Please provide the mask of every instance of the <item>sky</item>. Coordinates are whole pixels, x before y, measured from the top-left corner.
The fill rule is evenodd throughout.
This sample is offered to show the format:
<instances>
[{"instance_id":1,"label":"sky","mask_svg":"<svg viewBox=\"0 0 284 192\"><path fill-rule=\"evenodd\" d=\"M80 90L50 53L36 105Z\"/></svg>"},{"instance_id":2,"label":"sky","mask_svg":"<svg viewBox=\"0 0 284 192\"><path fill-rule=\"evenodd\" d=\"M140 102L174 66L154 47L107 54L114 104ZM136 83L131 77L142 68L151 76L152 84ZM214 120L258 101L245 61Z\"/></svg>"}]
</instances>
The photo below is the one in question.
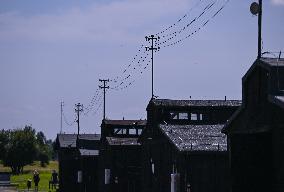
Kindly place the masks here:
<instances>
[{"instance_id":1,"label":"sky","mask_svg":"<svg viewBox=\"0 0 284 192\"><path fill-rule=\"evenodd\" d=\"M82 1L72 0L24 0L0 0L0 10L0 129L14 129L30 125L38 131L43 131L48 138L55 139L56 134L60 132L60 102L64 101L63 113L64 113L62 132L69 133L77 133L77 126L74 122L75 117L74 104L81 102L84 106L84 110L80 116L81 133L99 133L102 117L102 90L98 90L99 79L110 79L109 85L112 89L107 90L106 99L106 117L110 119L146 119L146 107L151 97L151 72L150 53L143 47L151 45L145 40L145 36L159 33L159 51L154 53L154 96L165 99L214 99L241 99L241 79L257 57L257 16L253 16L248 9L253 1L241 0L162 0L86 0ZM264 0L263 5L263 51L277 52L284 51L284 18L284 0ZM217 12L224 5L223 10ZM202 15L194 21L201 13ZM271 57L275 55L266 55Z\"/></svg>"}]
</instances>

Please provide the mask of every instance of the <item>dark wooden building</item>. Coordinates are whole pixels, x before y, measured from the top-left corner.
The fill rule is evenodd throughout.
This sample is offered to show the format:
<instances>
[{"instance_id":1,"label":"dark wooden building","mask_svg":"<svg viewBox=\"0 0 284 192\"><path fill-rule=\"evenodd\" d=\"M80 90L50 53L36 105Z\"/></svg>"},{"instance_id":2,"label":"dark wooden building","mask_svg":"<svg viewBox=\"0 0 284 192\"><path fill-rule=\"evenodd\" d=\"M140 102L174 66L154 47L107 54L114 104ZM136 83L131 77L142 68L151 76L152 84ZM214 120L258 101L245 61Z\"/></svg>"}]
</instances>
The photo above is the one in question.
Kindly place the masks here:
<instances>
[{"instance_id":1,"label":"dark wooden building","mask_svg":"<svg viewBox=\"0 0 284 192\"><path fill-rule=\"evenodd\" d=\"M113 192L140 192L141 186L141 145L137 141L138 137L146 126L146 120L103 120L101 127L102 139L101 156L103 164L101 174L103 174L102 178L103 178L101 187L102 191Z\"/></svg>"},{"instance_id":2,"label":"dark wooden building","mask_svg":"<svg viewBox=\"0 0 284 192\"><path fill-rule=\"evenodd\" d=\"M78 136L78 140L76 134L58 134L56 140L56 149L58 153L59 169L59 188L61 192L68 192L72 191L77 192L85 191L87 192L94 191L98 191L99 185L99 171L99 157L100 139L100 135L96 134L82 134Z\"/></svg>"},{"instance_id":3,"label":"dark wooden building","mask_svg":"<svg viewBox=\"0 0 284 192\"><path fill-rule=\"evenodd\" d=\"M228 157L226 147L226 136L220 132L225 123L238 108L242 102L233 100L182 100L152 99L147 106L147 125L139 140L142 144L142 152L143 162L142 164L143 192L186 192L190 190L190 192L206 192L210 191L223 192L228 191L229 186L228 179Z\"/></svg>"},{"instance_id":4,"label":"dark wooden building","mask_svg":"<svg viewBox=\"0 0 284 192\"><path fill-rule=\"evenodd\" d=\"M277 192L284 191L284 101L284 59L261 58L255 61L242 80L243 95L242 98L243 102L241 107L232 117L223 130L227 135L229 146L231 177L232 192L245 192L243 191L262 192L266 191Z\"/></svg>"}]
</instances>

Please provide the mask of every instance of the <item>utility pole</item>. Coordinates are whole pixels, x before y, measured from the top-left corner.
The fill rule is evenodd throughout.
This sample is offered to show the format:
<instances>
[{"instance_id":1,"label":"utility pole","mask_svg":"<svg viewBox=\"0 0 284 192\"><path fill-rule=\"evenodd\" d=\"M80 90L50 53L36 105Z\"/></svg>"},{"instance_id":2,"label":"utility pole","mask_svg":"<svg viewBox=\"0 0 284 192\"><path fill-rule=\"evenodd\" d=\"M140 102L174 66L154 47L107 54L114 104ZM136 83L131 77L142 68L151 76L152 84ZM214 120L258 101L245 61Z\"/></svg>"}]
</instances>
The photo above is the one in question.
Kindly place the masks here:
<instances>
[{"instance_id":1,"label":"utility pole","mask_svg":"<svg viewBox=\"0 0 284 192\"><path fill-rule=\"evenodd\" d=\"M76 147L78 151L80 149L79 142L80 127L79 122L80 124L80 112L84 111L83 110L83 104L78 103L76 104L75 105L75 113L77 113L77 121L78 129L76 143ZM77 173L77 181L79 185L80 191L83 191L83 183L82 185L83 179L83 173L82 169L83 167L83 163L80 155L78 153L78 159L80 163L80 166Z\"/></svg>"},{"instance_id":2,"label":"utility pole","mask_svg":"<svg viewBox=\"0 0 284 192\"><path fill-rule=\"evenodd\" d=\"M154 97L154 51L156 51L160 49L160 47L154 47L154 41L158 41L156 40L160 39L160 37L156 37L153 35L149 35L151 36L147 36L145 37L146 41L151 41L151 47L145 47L146 49L146 51L151 51L152 68L152 94L151 99L155 98Z\"/></svg>"},{"instance_id":3,"label":"utility pole","mask_svg":"<svg viewBox=\"0 0 284 192\"><path fill-rule=\"evenodd\" d=\"M262 47L262 0L259 0L259 6L258 21L258 59L262 58L261 57Z\"/></svg>"},{"instance_id":4,"label":"utility pole","mask_svg":"<svg viewBox=\"0 0 284 192\"><path fill-rule=\"evenodd\" d=\"M61 108L61 116L60 129L60 133L62 133L62 124L63 120L62 122L63 114L63 110L64 102L62 101L60 102Z\"/></svg>"},{"instance_id":5,"label":"utility pole","mask_svg":"<svg viewBox=\"0 0 284 192\"><path fill-rule=\"evenodd\" d=\"M80 131L80 124L79 126L80 121L79 120L80 116L80 112L84 111L83 110L83 104L77 103L79 104L75 104L75 111L77 114L77 123L78 127L77 138L77 142L79 137Z\"/></svg>"},{"instance_id":6,"label":"utility pole","mask_svg":"<svg viewBox=\"0 0 284 192\"><path fill-rule=\"evenodd\" d=\"M250 7L250 12L254 15L258 15L258 52L257 59L260 59L262 54L262 0L258 0L258 4L257 2L253 2Z\"/></svg>"},{"instance_id":7,"label":"utility pole","mask_svg":"<svg viewBox=\"0 0 284 192\"><path fill-rule=\"evenodd\" d=\"M103 82L103 86L99 86L100 89L103 89L104 95L104 103L103 116L103 120L105 120L105 115L106 103L105 105L106 101L106 89L109 89L109 86L106 86L106 83L109 82L109 79L99 79L100 82Z\"/></svg>"}]
</instances>

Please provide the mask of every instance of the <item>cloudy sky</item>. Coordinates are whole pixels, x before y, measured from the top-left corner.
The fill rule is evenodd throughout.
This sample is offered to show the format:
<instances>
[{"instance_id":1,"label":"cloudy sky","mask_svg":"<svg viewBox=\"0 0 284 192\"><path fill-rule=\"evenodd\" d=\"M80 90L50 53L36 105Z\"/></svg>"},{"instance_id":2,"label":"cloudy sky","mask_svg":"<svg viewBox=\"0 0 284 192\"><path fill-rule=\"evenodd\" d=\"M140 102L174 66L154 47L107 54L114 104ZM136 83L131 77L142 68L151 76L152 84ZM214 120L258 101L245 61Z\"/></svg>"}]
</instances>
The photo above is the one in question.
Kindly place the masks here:
<instances>
[{"instance_id":1,"label":"cloudy sky","mask_svg":"<svg viewBox=\"0 0 284 192\"><path fill-rule=\"evenodd\" d=\"M256 58L257 50L257 17L250 14L249 7L252 1L240 0L173 0L88 0L81 1L72 0L0 0L0 99L0 128L9 129L18 128L30 124L39 131L44 131L48 138L55 138L60 129L60 102L64 101L65 124L63 121L63 132L76 133L76 126L74 122L74 105L79 102L84 104L85 109L81 116L81 132L100 132L100 123L102 118L101 97L101 91L98 91L99 78L108 78L112 80L108 85L112 88L107 93L107 117L111 119L146 119L146 106L151 96L151 69L149 64L150 54L143 48L149 44L145 40L145 36L158 33L161 38L159 44L161 48L159 52L155 53L155 90L154 94L160 98L187 99L223 99L225 95L229 99L241 99L241 78ZM284 13L284 0L279 0L263 1L263 51L284 51L284 27L283 23Z\"/></svg>"}]
</instances>

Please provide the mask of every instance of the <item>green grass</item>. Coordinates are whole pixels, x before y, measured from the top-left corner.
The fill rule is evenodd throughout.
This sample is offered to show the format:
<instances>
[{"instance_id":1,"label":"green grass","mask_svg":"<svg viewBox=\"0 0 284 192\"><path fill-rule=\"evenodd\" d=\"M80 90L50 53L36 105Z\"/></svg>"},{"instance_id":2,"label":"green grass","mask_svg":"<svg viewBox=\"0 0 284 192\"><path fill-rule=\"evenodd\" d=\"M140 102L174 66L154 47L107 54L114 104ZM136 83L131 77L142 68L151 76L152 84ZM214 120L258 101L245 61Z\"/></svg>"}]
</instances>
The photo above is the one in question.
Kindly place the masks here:
<instances>
[{"instance_id":1,"label":"green grass","mask_svg":"<svg viewBox=\"0 0 284 192\"><path fill-rule=\"evenodd\" d=\"M39 191L49 191L48 187L50 178L51 178L51 174L52 170L57 170L58 172L58 162L56 161L50 161L49 165L48 165L45 167L41 167L39 162L35 162L31 165L25 166L24 169L23 174L17 175L12 175L11 178L11 182L13 183L17 183L18 185L18 190L23 190L27 189L26 184L26 183L28 179L32 179L33 175L33 171L36 169L39 173L40 174ZM5 171L9 172L11 171L9 167L2 167L4 166L0 164L0 171ZM34 183L32 181L32 188L34 187Z\"/></svg>"}]
</instances>

